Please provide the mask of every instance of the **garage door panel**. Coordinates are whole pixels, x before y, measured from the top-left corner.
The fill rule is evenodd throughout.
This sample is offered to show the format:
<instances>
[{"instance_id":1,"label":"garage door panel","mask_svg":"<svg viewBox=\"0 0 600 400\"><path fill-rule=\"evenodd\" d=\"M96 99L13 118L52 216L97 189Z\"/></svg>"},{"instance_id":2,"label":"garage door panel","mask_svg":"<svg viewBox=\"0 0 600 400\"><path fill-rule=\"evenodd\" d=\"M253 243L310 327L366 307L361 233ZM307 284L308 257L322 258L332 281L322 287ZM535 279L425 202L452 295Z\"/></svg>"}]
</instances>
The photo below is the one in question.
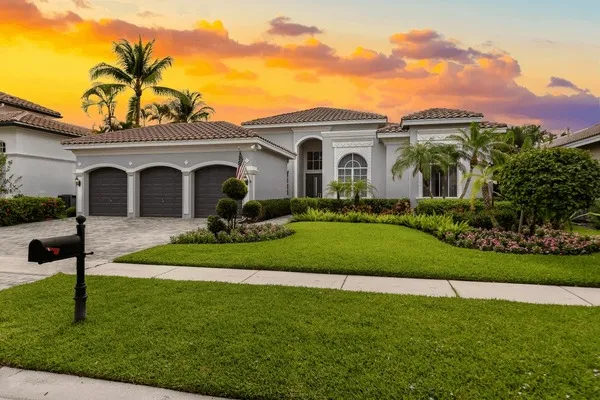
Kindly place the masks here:
<instances>
[{"instance_id":1,"label":"garage door panel","mask_svg":"<svg viewBox=\"0 0 600 400\"><path fill-rule=\"evenodd\" d=\"M182 176L181 171L167 167L155 167L141 171L140 176L140 215L150 217L182 217Z\"/></svg>"},{"instance_id":2,"label":"garage door panel","mask_svg":"<svg viewBox=\"0 0 600 400\"><path fill-rule=\"evenodd\" d=\"M236 175L236 170L234 167L218 165L198 169L195 173L195 184L194 188L195 194L195 198L194 202L195 208L194 213L196 218L203 218L216 213L215 208L219 199L226 197L222 192L221 188L224 181Z\"/></svg>"},{"instance_id":3,"label":"garage door panel","mask_svg":"<svg viewBox=\"0 0 600 400\"><path fill-rule=\"evenodd\" d=\"M114 168L101 168L90 172L89 178L89 214L93 216L127 216L127 176L124 171Z\"/></svg>"}]
</instances>

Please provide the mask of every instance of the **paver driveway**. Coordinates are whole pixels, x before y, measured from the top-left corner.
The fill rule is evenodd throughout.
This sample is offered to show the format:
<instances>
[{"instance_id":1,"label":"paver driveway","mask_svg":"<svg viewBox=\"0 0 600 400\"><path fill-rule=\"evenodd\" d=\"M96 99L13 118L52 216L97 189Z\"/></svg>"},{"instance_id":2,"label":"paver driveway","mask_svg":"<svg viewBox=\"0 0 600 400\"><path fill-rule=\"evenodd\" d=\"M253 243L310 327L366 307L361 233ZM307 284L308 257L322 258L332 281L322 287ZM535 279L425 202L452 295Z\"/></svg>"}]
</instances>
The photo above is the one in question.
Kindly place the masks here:
<instances>
[{"instance_id":1,"label":"paver driveway","mask_svg":"<svg viewBox=\"0 0 600 400\"><path fill-rule=\"evenodd\" d=\"M86 249L95 253L89 259L104 260L109 261L119 256L156 245L167 243L171 236L200 227L205 227L206 219L196 219L188 220L172 218L141 218L131 219L115 217L88 217L86 224ZM75 234L76 230L75 218L70 218L4 227L0 227L0 243L2 243L2 256L21 257L26 258L28 245L32 239Z\"/></svg>"}]
</instances>

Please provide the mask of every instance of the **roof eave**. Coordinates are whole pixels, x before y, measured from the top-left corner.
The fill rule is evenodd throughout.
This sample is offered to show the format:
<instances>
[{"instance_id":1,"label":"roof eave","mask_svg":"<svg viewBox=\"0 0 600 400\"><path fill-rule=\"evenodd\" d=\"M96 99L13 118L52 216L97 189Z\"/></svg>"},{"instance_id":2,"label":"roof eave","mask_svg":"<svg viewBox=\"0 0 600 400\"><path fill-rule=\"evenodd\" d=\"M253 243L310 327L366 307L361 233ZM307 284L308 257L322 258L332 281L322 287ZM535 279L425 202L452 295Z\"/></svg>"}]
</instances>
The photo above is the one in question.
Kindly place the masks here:
<instances>
[{"instance_id":1,"label":"roof eave","mask_svg":"<svg viewBox=\"0 0 600 400\"><path fill-rule=\"evenodd\" d=\"M402 126L427 125L452 124L459 124L477 122L482 122L484 117L470 117L466 118L448 118L426 119L402 119Z\"/></svg>"},{"instance_id":2,"label":"roof eave","mask_svg":"<svg viewBox=\"0 0 600 400\"><path fill-rule=\"evenodd\" d=\"M264 124L249 124L248 121L240 125L249 129L281 128L307 127L335 125L356 124L387 124L387 118L383 118L377 119L373 119L347 120L325 121L310 122L288 123Z\"/></svg>"},{"instance_id":3,"label":"roof eave","mask_svg":"<svg viewBox=\"0 0 600 400\"><path fill-rule=\"evenodd\" d=\"M78 138L86 135L80 134L66 133L66 132L55 130L34 125L25 123L20 121L0 121L0 126L18 126L45 132L64 136L68 136L70 138Z\"/></svg>"}]
</instances>

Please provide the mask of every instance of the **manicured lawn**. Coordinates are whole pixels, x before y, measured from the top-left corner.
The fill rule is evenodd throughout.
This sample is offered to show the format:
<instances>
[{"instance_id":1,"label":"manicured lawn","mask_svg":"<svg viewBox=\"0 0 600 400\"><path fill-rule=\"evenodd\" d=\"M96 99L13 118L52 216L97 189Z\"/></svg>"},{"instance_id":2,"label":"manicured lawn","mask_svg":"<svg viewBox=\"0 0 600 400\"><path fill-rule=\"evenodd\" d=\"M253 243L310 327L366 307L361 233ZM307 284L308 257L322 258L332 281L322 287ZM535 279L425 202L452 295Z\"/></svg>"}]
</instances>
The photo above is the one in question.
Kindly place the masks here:
<instances>
[{"instance_id":1,"label":"manicured lawn","mask_svg":"<svg viewBox=\"0 0 600 400\"><path fill-rule=\"evenodd\" d=\"M600 253L583 256L513 255L458 248L446 244L427 234L404 227L380 224L362 224L319 222L303 222L290 225L297 233L285 239L254 243L190 245L165 245L152 248L118 258L117 262L195 266L208 267L260 269L386 276L551 284L600 287Z\"/></svg>"},{"instance_id":2,"label":"manicured lawn","mask_svg":"<svg viewBox=\"0 0 600 400\"><path fill-rule=\"evenodd\" d=\"M584 235L600 235L600 230L583 226L577 225L573 225L573 230L571 231Z\"/></svg>"},{"instance_id":3,"label":"manicured lawn","mask_svg":"<svg viewBox=\"0 0 600 400\"><path fill-rule=\"evenodd\" d=\"M600 308L531 305L507 302L358 293L301 288L135 279L115 277L89 277L88 319L84 324L72 325L74 276L59 275L40 282L0 291L0 364L151 385L206 394L245 399L294 399L353 398L386 399L406 398L425 399L491 399L520 397L590 399L600 397L600 349L597 344L600 333Z\"/></svg>"}]
</instances>

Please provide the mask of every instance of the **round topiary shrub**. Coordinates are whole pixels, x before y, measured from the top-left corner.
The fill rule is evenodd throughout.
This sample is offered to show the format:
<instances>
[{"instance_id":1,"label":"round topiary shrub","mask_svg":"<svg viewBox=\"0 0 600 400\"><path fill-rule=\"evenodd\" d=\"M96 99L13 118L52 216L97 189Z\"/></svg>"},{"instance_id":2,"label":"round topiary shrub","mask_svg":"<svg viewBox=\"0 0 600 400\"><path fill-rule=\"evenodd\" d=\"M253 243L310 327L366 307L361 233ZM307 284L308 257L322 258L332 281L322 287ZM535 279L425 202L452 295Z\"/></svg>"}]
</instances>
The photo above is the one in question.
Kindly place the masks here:
<instances>
[{"instance_id":1,"label":"round topiary shrub","mask_svg":"<svg viewBox=\"0 0 600 400\"><path fill-rule=\"evenodd\" d=\"M230 198L236 200L240 200L244 199L248 192L248 188L246 184L242 181L238 179L234 178L228 178L222 185L222 192Z\"/></svg>"},{"instance_id":2,"label":"round topiary shrub","mask_svg":"<svg viewBox=\"0 0 600 400\"><path fill-rule=\"evenodd\" d=\"M216 235L220 232L226 230L226 224L220 217L212 215L207 218L207 229L215 235Z\"/></svg>"},{"instance_id":3,"label":"round topiary shrub","mask_svg":"<svg viewBox=\"0 0 600 400\"><path fill-rule=\"evenodd\" d=\"M255 200L251 200L244 204L243 208L242 209L242 216L250 220L257 220L260 216L262 211L262 207L261 203Z\"/></svg>"},{"instance_id":4,"label":"round topiary shrub","mask_svg":"<svg viewBox=\"0 0 600 400\"><path fill-rule=\"evenodd\" d=\"M216 208L217 215L225 220L230 221L234 219L237 215L238 203L234 200L230 198L223 198L218 201Z\"/></svg>"},{"instance_id":5,"label":"round topiary shrub","mask_svg":"<svg viewBox=\"0 0 600 400\"><path fill-rule=\"evenodd\" d=\"M600 197L600 162L592 158L589 152L577 149L563 148L551 148L526 151L512 157L500 171L499 182L502 194L516 206L530 214L533 220L542 219L552 222L555 226L564 223L574 212L590 207L596 198Z\"/></svg>"}]
</instances>

